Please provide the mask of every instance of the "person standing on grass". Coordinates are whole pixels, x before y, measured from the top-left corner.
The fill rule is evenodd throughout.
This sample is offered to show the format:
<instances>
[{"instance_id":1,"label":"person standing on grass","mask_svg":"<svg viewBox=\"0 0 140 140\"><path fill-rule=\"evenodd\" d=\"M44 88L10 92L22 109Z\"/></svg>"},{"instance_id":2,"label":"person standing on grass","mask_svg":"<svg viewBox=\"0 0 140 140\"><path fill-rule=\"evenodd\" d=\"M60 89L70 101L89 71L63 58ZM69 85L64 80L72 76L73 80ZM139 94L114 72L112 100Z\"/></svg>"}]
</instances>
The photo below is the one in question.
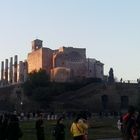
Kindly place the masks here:
<instances>
[{"instance_id":1,"label":"person standing on grass","mask_svg":"<svg viewBox=\"0 0 140 140\"><path fill-rule=\"evenodd\" d=\"M2 130L3 122L3 117L4 116L0 115L0 140L3 140L3 128Z\"/></svg>"},{"instance_id":2,"label":"person standing on grass","mask_svg":"<svg viewBox=\"0 0 140 140\"><path fill-rule=\"evenodd\" d=\"M70 131L73 136L73 140L87 140L87 132L88 126L85 119L81 116L78 116L74 122L73 122L71 126Z\"/></svg>"},{"instance_id":3,"label":"person standing on grass","mask_svg":"<svg viewBox=\"0 0 140 140\"><path fill-rule=\"evenodd\" d=\"M137 124L137 129L138 131L137 132L138 136L138 140L140 140L140 112L139 110L136 122Z\"/></svg>"},{"instance_id":4,"label":"person standing on grass","mask_svg":"<svg viewBox=\"0 0 140 140\"><path fill-rule=\"evenodd\" d=\"M55 140L65 140L65 126L63 122L64 118L63 120L63 117L60 117L57 121L57 123L53 131L54 131L53 134L55 138Z\"/></svg>"},{"instance_id":5,"label":"person standing on grass","mask_svg":"<svg viewBox=\"0 0 140 140\"><path fill-rule=\"evenodd\" d=\"M122 124L123 122L122 131L124 140L137 140L137 130L136 123L135 108L132 106L130 106L128 110L128 113L124 114L122 117Z\"/></svg>"},{"instance_id":6,"label":"person standing on grass","mask_svg":"<svg viewBox=\"0 0 140 140\"><path fill-rule=\"evenodd\" d=\"M6 132L7 140L19 140L19 138L21 138L23 134L21 130L19 125L19 121L16 115L11 115L10 118L7 128L7 134Z\"/></svg>"},{"instance_id":7,"label":"person standing on grass","mask_svg":"<svg viewBox=\"0 0 140 140\"><path fill-rule=\"evenodd\" d=\"M39 118L36 120L35 129L36 127L36 132L37 140L45 140L44 126L43 115L41 114L39 114Z\"/></svg>"},{"instance_id":8,"label":"person standing on grass","mask_svg":"<svg viewBox=\"0 0 140 140\"><path fill-rule=\"evenodd\" d=\"M6 140L7 138L7 133L8 125L10 117L10 113L8 116L8 114L4 114L3 117L2 126L1 130L3 131L1 131L2 135L1 140Z\"/></svg>"}]
</instances>

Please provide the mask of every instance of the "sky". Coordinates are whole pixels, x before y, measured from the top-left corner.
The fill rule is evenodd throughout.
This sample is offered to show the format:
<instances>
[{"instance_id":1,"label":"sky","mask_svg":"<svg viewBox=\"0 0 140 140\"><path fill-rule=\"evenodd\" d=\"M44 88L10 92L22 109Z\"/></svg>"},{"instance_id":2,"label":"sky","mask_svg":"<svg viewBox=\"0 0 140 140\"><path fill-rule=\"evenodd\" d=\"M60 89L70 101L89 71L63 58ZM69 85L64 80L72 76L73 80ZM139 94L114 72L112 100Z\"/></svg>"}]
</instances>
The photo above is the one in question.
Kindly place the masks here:
<instances>
[{"instance_id":1,"label":"sky","mask_svg":"<svg viewBox=\"0 0 140 140\"><path fill-rule=\"evenodd\" d=\"M24 60L27 58L27 54L31 51L31 41L37 38L43 40L43 46L53 49L57 49L62 46L70 46L80 48L86 48L86 56L89 58L94 58L104 63L104 74L108 76L109 69L112 67L114 71L114 75L119 81L122 77L124 81L125 80L135 80L140 77L140 65L139 63L140 51L140 1L138 0L73 0L0 0L0 58L0 62L5 60L18 54L19 60Z\"/></svg>"}]
</instances>

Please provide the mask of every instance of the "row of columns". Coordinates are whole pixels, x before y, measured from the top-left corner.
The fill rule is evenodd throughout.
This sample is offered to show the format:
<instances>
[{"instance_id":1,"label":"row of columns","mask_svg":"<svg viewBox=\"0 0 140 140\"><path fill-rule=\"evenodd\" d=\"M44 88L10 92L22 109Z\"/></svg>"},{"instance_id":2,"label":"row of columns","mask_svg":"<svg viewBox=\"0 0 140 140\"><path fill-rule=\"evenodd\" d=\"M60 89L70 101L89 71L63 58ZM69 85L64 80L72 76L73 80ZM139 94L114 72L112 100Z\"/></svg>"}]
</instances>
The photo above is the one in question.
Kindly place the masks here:
<instances>
[{"instance_id":1,"label":"row of columns","mask_svg":"<svg viewBox=\"0 0 140 140\"><path fill-rule=\"evenodd\" d=\"M19 61L19 65L18 62L18 57L16 54L14 57L14 64L13 61L13 57L10 57L10 64L8 60L9 59L5 59L5 65L3 60L1 63L1 83L3 82L9 84L20 82L24 82L26 80L27 76L27 62Z\"/></svg>"}]
</instances>

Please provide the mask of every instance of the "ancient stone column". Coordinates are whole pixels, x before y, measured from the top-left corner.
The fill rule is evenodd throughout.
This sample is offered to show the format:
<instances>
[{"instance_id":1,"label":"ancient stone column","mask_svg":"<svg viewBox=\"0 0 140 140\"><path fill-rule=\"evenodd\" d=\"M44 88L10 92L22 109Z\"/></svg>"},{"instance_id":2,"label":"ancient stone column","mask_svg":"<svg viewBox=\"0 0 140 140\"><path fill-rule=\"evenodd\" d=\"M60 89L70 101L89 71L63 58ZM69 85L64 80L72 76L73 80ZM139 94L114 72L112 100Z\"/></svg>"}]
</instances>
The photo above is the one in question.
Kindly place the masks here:
<instances>
[{"instance_id":1,"label":"ancient stone column","mask_svg":"<svg viewBox=\"0 0 140 140\"><path fill-rule=\"evenodd\" d=\"M19 63L19 80L18 80L20 83L24 81L24 64L21 60Z\"/></svg>"},{"instance_id":2,"label":"ancient stone column","mask_svg":"<svg viewBox=\"0 0 140 140\"><path fill-rule=\"evenodd\" d=\"M5 79L4 78L4 61L2 61L1 64L1 80Z\"/></svg>"},{"instance_id":3,"label":"ancient stone column","mask_svg":"<svg viewBox=\"0 0 140 140\"><path fill-rule=\"evenodd\" d=\"M8 59L5 59L5 79L7 83L8 80Z\"/></svg>"},{"instance_id":4,"label":"ancient stone column","mask_svg":"<svg viewBox=\"0 0 140 140\"><path fill-rule=\"evenodd\" d=\"M9 75L9 82L12 83L13 81L13 57L10 57L10 62Z\"/></svg>"},{"instance_id":5,"label":"ancient stone column","mask_svg":"<svg viewBox=\"0 0 140 140\"><path fill-rule=\"evenodd\" d=\"M18 56L16 54L14 57L14 83L17 83L17 68L18 60Z\"/></svg>"},{"instance_id":6,"label":"ancient stone column","mask_svg":"<svg viewBox=\"0 0 140 140\"><path fill-rule=\"evenodd\" d=\"M28 65L27 61L24 61L24 82L27 81L28 75Z\"/></svg>"}]
</instances>

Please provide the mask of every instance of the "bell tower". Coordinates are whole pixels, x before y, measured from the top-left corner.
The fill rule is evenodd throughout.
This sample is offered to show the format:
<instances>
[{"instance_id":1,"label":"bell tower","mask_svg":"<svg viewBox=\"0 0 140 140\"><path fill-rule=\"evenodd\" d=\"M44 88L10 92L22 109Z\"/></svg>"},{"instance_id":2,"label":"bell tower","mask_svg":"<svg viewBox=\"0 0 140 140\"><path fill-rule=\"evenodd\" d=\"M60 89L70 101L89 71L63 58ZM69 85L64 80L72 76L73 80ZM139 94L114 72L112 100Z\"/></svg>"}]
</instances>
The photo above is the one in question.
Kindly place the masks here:
<instances>
[{"instance_id":1,"label":"bell tower","mask_svg":"<svg viewBox=\"0 0 140 140\"><path fill-rule=\"evenodd\" d=\"M42 48L42 42L44 41L37 39L35 40L33 40L32 43L32 51L36 51L38 49Z\"/></svg>"}]
</instances>

